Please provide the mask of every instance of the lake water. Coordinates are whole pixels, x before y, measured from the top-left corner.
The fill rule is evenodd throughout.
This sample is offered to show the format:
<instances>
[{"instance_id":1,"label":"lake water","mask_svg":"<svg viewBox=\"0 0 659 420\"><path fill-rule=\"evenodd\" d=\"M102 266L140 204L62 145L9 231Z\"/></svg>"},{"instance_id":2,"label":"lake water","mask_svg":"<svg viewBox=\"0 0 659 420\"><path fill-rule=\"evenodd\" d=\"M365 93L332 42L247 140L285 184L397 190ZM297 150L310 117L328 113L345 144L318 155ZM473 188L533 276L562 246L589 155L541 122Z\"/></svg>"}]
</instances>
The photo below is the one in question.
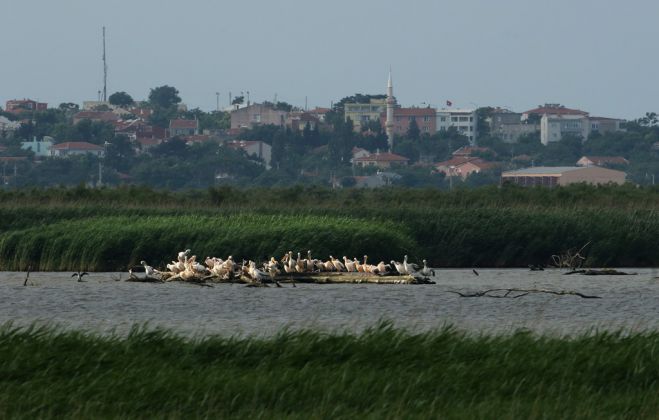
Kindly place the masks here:
<instances>
[{"instance_id":1,"label":"lake water","mask_svg":"<svg viewBox=\"0 0 659 420\"><path fill-rule=\"evenodd\" d=\"M19 326L37 322L101 332L126 332L135 322L164 327L186 334L269 335L284 327L358 331L383 319L391 320L397 326L426 330L449 324L471 332L509 332L521 328L552 334L571 334L596 329L659 330L659 282L657 269L624 269L639 274L634 276L566 276L557 270L534 272L522 269L480 269L478 277L469 270L437 270L436 285L322 285L298 284L295 288L287 284L280 288L250 288L237 284L219 284L211 288L178 283L155 284L118 281L119 273L92 273L80 284L68 273L31 273L29 286L23 287L24 273L0 272L0 324L10 321ZM448 291L477 291L491 288L543 288L555 290L573 290L584 294L601 296L603 299L583 299L579 297L534 294L515 299L463 298Z\"/></svg>"}]
</instances>

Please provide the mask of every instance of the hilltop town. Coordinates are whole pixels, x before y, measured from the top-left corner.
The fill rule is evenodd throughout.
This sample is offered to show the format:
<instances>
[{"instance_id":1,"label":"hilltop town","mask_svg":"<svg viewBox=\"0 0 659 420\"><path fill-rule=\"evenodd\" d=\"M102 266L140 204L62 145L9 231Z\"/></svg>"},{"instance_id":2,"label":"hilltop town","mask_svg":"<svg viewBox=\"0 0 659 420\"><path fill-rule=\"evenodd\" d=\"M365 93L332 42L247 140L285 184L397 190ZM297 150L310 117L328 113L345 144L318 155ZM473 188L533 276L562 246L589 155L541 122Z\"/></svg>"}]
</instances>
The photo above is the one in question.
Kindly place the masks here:
<instances>
[{"instance_id":1,"label":"hilltop town","mask_svg":"<svg viewBox=\"0 0 659 420\"><path fill-rule=\"evenodd\" d=\"M447 189L509 182L527 186L555 186L578 182L653 185L659 172L659 121L652 111L631 122L610 116L593 116L589 112L554 103L543 104L521 112L497 106L470 108L454 107L450 100L441 109L428 105L404 106L395 99L391 75L384 94L357 94L343 98L327 107L308 108L277 101L250 102L249 95L231 96L229 105L207 112L184 105L177 89L166 85L151 89L146 100L137 102L126 92L116 92L105 100L86 101L82 105L65 102L56 107L30 99L8 100L0 113L0 159L2 187L72 185L107 186L133 184L172 189L203 188L223 184L245 186L323 185L335 188L374 187L393 185Z\"/></svg>"}]
</instances>

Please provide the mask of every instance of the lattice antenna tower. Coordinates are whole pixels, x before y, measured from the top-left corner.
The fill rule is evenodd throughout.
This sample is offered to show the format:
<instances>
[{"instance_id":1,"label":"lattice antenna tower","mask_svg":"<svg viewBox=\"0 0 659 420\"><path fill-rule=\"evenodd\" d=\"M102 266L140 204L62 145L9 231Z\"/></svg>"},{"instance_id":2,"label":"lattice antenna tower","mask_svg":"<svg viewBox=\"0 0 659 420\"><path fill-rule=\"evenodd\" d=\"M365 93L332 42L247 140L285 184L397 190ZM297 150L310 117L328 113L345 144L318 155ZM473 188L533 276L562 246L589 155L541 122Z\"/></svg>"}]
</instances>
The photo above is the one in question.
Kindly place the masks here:
<instances>
[{"instance_id":1,"label":"lattice antenna tower","mask_svg":"<svg viewBox=\"0 0 659 420\"><path fill-rule=\"evenodd\" d=\"M106 48L105 31L105 27L104 25L102 29L103 47L103 53L102 57L103 63L103 94L102 99L104 102L107 101L107 72L108 68L106 58Z\"/></svg>"}]
</instances>

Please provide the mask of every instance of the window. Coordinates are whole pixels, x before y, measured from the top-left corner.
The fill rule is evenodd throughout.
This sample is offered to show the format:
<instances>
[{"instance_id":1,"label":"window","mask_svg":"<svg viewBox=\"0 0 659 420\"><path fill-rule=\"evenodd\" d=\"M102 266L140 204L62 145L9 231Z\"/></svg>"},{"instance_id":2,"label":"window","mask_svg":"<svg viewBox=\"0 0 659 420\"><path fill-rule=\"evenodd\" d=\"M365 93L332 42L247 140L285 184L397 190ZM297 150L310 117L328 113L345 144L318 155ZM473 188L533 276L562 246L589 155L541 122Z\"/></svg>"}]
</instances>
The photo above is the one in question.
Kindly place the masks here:
<instances>
[{"instance_id":1,"label":"window","mask_svg":"<svg viewBox=\"0 0 659 420\"><path fill-rule=\"evenodd\" d=\"M446 117L440 117L440 121L443 122L447 121L446 120Z\"/></svg>"},{"instance_id":2,"label":"window","mask_svg":"<svg viewBox=\"0 0 659 420\"><path fill-rule=\"evenodd\" d=\"M464 122L469 121L469 118L467 117L459 117L459 121Z\"/></svg>"},{"instance_id":3,"label":"window","mask_svg":"<svg viewBox=\"0 0 659 420\"><path fill-rule=\"evenodd\" d=\"M458 121L458 117L451 117L451 121L453 122L457 122Z\"/></svg>"},{"instance_id":4,"label":"window","mask_svg":"<svg viewBox=\"0 0 659 420\"><path fill-rule=\"evenodd\" d=\"M423 126L423 131L425 132L429 132L429 128L426 124L426 126Z\"/></svg>"},{"instance_id":5,"label":"window","mask_svg":"<svg viewBox=\"0 0 659 420\"><path fill-rule=\"evenodd\" d=\"M426 122L430 121L430 117L428 116L424 116L423 121Z\"/></svg>"}]
</instances>

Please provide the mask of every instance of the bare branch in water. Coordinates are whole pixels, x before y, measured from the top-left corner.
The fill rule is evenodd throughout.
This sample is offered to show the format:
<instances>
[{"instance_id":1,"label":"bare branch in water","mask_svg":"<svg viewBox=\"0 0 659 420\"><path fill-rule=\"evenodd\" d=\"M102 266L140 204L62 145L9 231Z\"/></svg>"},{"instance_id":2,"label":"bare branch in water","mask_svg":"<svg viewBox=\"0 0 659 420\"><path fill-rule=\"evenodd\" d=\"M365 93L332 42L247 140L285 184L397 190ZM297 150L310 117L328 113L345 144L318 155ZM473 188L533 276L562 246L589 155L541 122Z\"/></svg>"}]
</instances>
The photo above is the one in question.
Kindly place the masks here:
<instances>
[{"instance_id":1,"label":"bare branch in water","mask_svg":"<svg viewBox=\"0 0 659 420\"><path fill-rule=\"evenodd\" d=\"M537 293L560 295L572 295L587 299L597 299L601 298L600 296L588 295L579 292L562 290L536 289L528 289L506 288L499 288L495 289L490 289L483 291L467 292L454 291L450 290L446 292L458 294L461 297L479 297L502 298L519 298L530 294Z\"/></svg>"}]
</instances>

